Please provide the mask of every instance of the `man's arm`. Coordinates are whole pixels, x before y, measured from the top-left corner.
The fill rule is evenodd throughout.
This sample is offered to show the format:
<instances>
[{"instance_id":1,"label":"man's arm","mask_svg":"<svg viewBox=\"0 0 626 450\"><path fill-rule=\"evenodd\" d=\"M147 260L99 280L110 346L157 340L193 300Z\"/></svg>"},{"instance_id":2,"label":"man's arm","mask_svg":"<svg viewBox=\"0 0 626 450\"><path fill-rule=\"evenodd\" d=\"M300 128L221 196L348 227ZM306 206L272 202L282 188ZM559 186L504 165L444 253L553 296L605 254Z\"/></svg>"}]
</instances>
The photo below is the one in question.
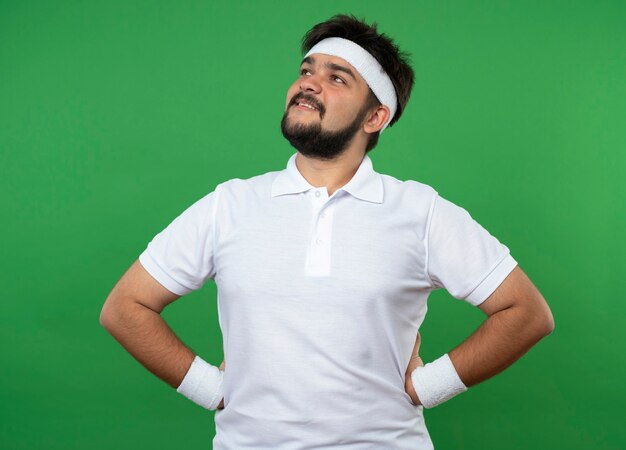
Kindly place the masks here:
<instances>
[{"instance_id":1,"label":"man's arm","mask_svg":"<svg viewBox=\"0 0 626 450\"><path fill-rule=\"evenodd\" d=\"M518 265L511 272L492 294L478 306L488 317L475 332L468 337L464 342L449 352L449 356L460 378L467 387L477 384L499 373L516 361L540 340L554 330L554 321L551 311L542 295Z\"/></svg>"},{"instance_id":2,"label":"man's arm","mask_svg":"<svg viewBox=\"0 0 626 450\"><path fill-rule=\"evenodd\" d=\"M545 299L518 265L509 274L496 290L483 302L478 307L489 317L466 340L448 353L451 361L462 382L468 387L475 385L499 373L516 361L540 340L554 330L554 319ZM421 404L408 375L407 390L415 404ZM419 359L410 369L424 365Z\"/></svg>"},{"instance_id":3,"label":"man's arm","mask_svg":"<svg viewBox=\"0 0 626 450\"><path fill-rule=\"evenodd\" d=\"M118 282L106 299L100 315L100 324L136 359L148 370L175 388L179 386L190 367L195 355L174 333L159 314L167 305L181 297L166 289L147 272L137 259Z\"/></svg>"}]
</instances>

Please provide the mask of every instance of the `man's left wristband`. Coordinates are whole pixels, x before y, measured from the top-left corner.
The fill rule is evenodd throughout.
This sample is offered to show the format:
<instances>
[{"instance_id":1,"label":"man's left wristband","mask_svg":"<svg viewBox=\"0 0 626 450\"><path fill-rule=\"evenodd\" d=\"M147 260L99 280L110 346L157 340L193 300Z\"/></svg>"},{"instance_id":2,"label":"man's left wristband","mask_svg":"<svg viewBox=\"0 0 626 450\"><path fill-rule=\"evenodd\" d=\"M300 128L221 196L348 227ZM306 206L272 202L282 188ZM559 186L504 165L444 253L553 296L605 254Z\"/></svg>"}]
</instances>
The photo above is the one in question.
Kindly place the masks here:
<instances>
[{"instance_id":1,"label":"man's left wristband","mask_svg":"<svg viewBox=\"0 0 626 450\"><path fill-rule=\"evenodd\" d=\"M414 369L410 375L413 387L423 407L428 409L436 406L467 390L468 389L459 376L447 352L439 358L423 366L419 366Z\"/></svg>"},{"instance_id":2,"label":"man's left wristband","mask_svg":"<svg viewBox=\"0 0 626 450\"><path fill-rule=\"evenodd\" d=\"M224 372L217 367L208 363L196 355L189 369L180 385L176 390L177 391L197 404L209 410L216 410L223 397L223 392L222 385Z\"/></svg>"}]
</instances>

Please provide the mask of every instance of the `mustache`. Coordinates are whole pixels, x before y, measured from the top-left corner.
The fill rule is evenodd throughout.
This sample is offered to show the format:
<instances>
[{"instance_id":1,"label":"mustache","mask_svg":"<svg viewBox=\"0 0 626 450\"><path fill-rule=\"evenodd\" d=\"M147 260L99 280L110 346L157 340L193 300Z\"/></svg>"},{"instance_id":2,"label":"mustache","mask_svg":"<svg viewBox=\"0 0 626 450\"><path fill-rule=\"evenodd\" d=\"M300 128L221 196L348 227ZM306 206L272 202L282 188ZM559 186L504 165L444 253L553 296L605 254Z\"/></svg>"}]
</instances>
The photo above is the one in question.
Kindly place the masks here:
<instances>
[{"instance_id":1,"label":"mustache","mask_svg":"<svg viewBox=\"0 0 626 450\"><path fill-rule=\"evenodd\" d=\"M322 114L324 113L324 109L323 105L322 105L313 98L305 94L301 93L295 95L292 99L290 103L290 107L296 104L299 100L304 100L312 105Z\"/></svg>"}]
</instances>

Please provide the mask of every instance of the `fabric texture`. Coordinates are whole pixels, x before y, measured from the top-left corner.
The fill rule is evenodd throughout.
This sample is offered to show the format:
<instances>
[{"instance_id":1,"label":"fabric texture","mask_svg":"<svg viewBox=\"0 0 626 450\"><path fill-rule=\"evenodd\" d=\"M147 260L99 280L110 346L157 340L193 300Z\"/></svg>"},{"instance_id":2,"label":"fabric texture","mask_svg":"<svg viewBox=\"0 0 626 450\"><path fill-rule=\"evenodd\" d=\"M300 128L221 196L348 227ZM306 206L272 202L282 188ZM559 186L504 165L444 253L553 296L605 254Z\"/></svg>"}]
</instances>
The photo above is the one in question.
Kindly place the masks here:
<instances>
[{"instance_id":1,"label":"fabric texture","mask_svg":"<svg viewBox=\"0 0 626 450\"><path fill-rule=\"evenodd\" d=\"M222 387L223 381L223 372L219 368L208 363L200 357L196 355L181 383L176 391L206 409L216 410L223 397L223 391Z\"/></svg>"},{"instance_id":2,"label":"fabric texture","mask_svg":"<svg viewBox=\"0 0 626 450\"><path fill-rule=\"evenodd\" d=\"M411 376L413 387L422 405L427 409L432 408L452 398L468 389L460 378L447 352L445 354L435 360L424 365L416 368L412 371Z\"/></svg>"},{"instance_id":3,"label":"fabric texture","mask_svg":"<svg viewBox=\"0 0 626 450\"><path fill-rule=\"evenodd\" d=\"M188 208L151 240L139 258L144 267L165 287L180 296L200 288L209 278L216 282L218 317L223 338L225 366L223 381L224 409L216 410L213 449L302 449L306 448L369 449L433 449L421 405L415 405L404 389L405 375L419 328L426 316L429 293L443 287L456 298L479 306L500 284L516 264L507 247L490 234L462 208L442 198L431 186L412 180L403 181L374 171L371 159L366 154L352 180L329 196L326 187L314 187L298 172L295 153L289 158L286 168L245 179L234 178L218 184L216 188Z\"/></svg>"}]
</instances>

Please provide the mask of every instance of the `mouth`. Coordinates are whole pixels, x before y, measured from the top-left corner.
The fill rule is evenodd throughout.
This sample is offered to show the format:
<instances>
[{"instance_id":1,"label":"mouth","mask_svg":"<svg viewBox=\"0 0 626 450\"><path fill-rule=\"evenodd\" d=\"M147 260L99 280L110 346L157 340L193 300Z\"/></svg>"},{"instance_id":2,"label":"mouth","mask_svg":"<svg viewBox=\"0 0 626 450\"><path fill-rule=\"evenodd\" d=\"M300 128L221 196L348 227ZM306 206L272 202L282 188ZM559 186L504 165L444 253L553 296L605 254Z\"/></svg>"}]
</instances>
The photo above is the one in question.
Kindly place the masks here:
<instances>
[{"instance_id":1,"label":"mouth","mask_svg":"<svg viewBox=\"0 0 626 450\"><path fill-rule=\"evenodd\" d=\"M295 109L305 111L311 112L315 112L317 111L316 109L301 105L294 105Z\"/></svg>"},{"instance_id":2,"label":"mouth","mask_svg":"<svg viewBox=\"0 0 626 450\"><path fill-rule=\"evenodd\" d=\"M311 112L315 111L319 111L316 107L309 103L303 100L299 100L295 102L294 107L299 110L307 111L311 111Z\"/></svg>"}]
</instances>

